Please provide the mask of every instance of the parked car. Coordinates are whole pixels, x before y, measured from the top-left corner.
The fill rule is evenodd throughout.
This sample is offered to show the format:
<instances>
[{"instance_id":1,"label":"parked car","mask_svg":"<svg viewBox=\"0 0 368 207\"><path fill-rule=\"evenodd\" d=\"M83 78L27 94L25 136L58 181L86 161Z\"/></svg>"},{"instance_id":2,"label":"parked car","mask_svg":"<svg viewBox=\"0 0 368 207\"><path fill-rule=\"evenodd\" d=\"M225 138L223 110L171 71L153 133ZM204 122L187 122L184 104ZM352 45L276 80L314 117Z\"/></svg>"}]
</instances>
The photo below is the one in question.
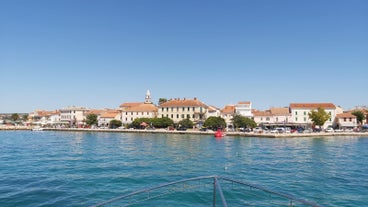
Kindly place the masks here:
<instances>
[{"instance_id":1,"label":"parked car","mask_svg":"<svg viewBox=\"0 0 368 207\"><path fill-rule=\"evenodd\" d=\"M325 132L332 133L330 132L334 132L334 129L331 127L329 127L325 129Z\"/></svg>"},{"instance_id":2,"label":"parked car","mask_svg":"<svg viewBox=\"0 0 368 207\"><path fill-rule=\"evenodd\" d=\"M180 127L175 130L179 131L186 131L188 129L185 127Z\"/></svg>"},{"instance_id":3,"label":"parked car","mask_svg":"<svg viewBox=\"0 0 368 207\"><path fill-rule=\"evenodd\" d=\"M264 130L260 127L257 127L253 129L254 133L262 133L263 131Z\"/></svg>"}]
</instances>

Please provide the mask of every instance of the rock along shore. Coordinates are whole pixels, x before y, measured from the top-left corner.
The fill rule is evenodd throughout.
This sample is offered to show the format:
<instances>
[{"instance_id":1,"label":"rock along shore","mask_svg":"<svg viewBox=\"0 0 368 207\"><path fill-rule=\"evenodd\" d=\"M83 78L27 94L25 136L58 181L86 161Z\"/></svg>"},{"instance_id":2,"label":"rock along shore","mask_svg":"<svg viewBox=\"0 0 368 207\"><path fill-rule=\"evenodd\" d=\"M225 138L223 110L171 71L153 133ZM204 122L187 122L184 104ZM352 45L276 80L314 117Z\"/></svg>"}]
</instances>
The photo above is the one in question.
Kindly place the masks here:
<instances>
[{"instance_id":1,"label":"rock along shore","mask_svg":"<svg viewBox=\"0 0 368 207\"><path fill-rule=\"evenodd\" d=\"M264 133L242 132L226 132L226 136L241 137L253 137L276 138L287 138L310 137L315 137L336 136L368 136L368 132L328 132L330 133L325 132L311 133ZM160 129L152 130L123 129L96 129L74 128L43 128L42 131L58 131L81 132L103 132L126 133L149 133L156 134L154 133L161 134L182 134L205 135L214 135L215 132L211 131L207 131L205 132L193 130L181 131ZM32 127L16 126L0 126L0 130L32 130Z\"/></svg>"}]
</instances>

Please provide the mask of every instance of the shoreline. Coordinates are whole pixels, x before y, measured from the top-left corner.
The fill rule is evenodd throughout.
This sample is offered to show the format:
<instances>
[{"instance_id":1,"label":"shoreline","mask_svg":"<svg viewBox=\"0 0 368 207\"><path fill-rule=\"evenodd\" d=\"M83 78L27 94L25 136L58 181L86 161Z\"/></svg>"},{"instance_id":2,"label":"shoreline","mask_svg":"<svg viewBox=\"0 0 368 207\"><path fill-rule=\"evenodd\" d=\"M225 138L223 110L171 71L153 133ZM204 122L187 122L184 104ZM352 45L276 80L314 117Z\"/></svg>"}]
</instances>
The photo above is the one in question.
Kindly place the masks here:
<instances>
[{"instance_id":1,"label":"shoreline","mask_svg":"<svg viewBox=\"0 0 368 207\"><path fill-rule=\"evenodd\" d=\"M281 138L289 138L312 137L318 137L339 136L368 136L368 132L329 132L307 133L283 133L279 134L267 133L242 132L241 132L226 132L226 136L237 137L246 137ZM159 129L154 130L126 129L97 129L75 128L42 128L42 131L48 131L81 132L101 132L124 133L139 133L162 134L182 134L205 135L214 135L215 132L191 131L193 130L182 131ZM16 130L32 131L33 127L8 126L4 127L0 127L0 131L18 131Z\"/></svg>"}]
</instances>

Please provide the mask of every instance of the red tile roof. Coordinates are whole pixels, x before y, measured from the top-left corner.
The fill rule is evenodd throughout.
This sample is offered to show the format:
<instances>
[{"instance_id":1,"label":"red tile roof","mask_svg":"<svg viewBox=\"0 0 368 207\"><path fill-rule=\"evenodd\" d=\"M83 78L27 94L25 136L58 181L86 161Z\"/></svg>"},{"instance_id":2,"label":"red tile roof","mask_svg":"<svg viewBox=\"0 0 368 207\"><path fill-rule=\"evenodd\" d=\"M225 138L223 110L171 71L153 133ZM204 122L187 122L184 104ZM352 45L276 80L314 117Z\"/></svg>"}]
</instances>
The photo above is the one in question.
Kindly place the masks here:
<instances>
[{"instance_id":1,"label":"red tile roof","mask_svg":"<svg viewBox=\"0 0 368 207\"><path fill-rule=\"evenodd\" d=\"M130 107L137 106L141 104L143 104L143 102L126 102L120 105L121 108L126 107Z\"/></svg>"},{"instance_id":2,"label":"red tile roof","mask_svg":"<svg viewBox=\"0 0 368 207\"><path fill-rule=\"evenodd\" d=\"M235 106L233 105L226 105L221 111L221 113L226 114L231 114L235 113Z\"/></svg>"},{"instance_id":3,"label":"red tile roof","mask_svg":"<svg viewBox=\"0 0 368 207\"><path fill-rule=\"evenodd\" d=\"M328 109L336 109L336 106L334 104L330 103L291 103L290 106L291 109L299 109L297 108L302 109L315 109L319 108Z\"/></svg>"},{"instance_id":4,"label":"red tile roof","mask_svg":"<svg viewBox=\"0 0 368 207\"><path fill-rule=\"evenodd\" d=\"M161 104L160 107L203 107L207 108L208 106L203 103L195 98L196 99L174 99L168 100L168 101Z\"/></svg>"},{"instance_id":5,"label":"red tile roof","mask_svg":"<svg viewBox=\"0 0 368 207\"><path fill-rule=\"evenodd\" d=\"M339 118L355 118L357 117L351 114L353 113L349 112L344 112L346 113L337 114L336 117Z\"/></svg>"},{"instance_id":6,"label":"red tile roof","mask_svg":"<svg viewBox=\"0 0 368 207\"><path fill-rule=\"evenodd\" d=\"M272 116L272 115L270 110L265 110L267 111L254 111L252 112L253 116L257 117L258 116Z\"/></svg>"},{"instance_id":7,"label":"red tile roof","mask_svg":"<svg viewBox=\"0 0 368 207\"><path fill-rule=\"evenodd\" d=\"M132 106L133 107L128 107L122 111L129 112L157 112L158 110L158 106L157 108L154 104L142 103L141 104Z\"/></svg>"},{"instance_id":8,"label":"red tile roof","mask_svg":"<svg viewBox=\"0 0 368 207\"><path fill-rule=\"evenodd\" d=\"M102 112L100 117L103 118L115 118L119 113L118 111L112 110L109 110Z\"/></svg>"},{"instance_id":9,"label":"red tile roof","mask_svg":"<svg viewBox=\"0 0 368 207\"><path fill-rule=\"evenodd\" d=\"M270 111L272 115L286 115L290 114L289 109L290 108L270 108Z\"/></svg>"}]
</instances>

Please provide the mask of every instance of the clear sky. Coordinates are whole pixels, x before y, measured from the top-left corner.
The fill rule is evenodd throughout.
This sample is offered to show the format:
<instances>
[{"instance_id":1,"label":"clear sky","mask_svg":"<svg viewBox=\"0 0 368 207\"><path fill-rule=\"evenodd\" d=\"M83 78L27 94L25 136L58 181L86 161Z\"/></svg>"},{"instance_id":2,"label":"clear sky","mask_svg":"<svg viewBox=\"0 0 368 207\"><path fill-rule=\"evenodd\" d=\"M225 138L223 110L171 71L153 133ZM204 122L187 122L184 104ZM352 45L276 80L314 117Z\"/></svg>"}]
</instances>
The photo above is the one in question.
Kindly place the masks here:
<instances>
[{"instance_id":1,"label":"clear sky","mask_svg":"<svg viewBox=\"0 0 368 207\"><path fill-rule=\"evenodd\" d=\"M348 109L360 105L368 105L367 85L368 69L368 1L364 0L236 0L224 1L202 0L82 0L0 0L0 113L30 112L39 109L51 110L72 106L82 106L90 108L115 108L124 102L144 101L146 90L150 89L154 103L160 98L197 98L207 104L221 108L227 104L234 104L240 101L251 101L256 109L287 106L292 102L330 102Z\"/></svg>"}]
</instances>

